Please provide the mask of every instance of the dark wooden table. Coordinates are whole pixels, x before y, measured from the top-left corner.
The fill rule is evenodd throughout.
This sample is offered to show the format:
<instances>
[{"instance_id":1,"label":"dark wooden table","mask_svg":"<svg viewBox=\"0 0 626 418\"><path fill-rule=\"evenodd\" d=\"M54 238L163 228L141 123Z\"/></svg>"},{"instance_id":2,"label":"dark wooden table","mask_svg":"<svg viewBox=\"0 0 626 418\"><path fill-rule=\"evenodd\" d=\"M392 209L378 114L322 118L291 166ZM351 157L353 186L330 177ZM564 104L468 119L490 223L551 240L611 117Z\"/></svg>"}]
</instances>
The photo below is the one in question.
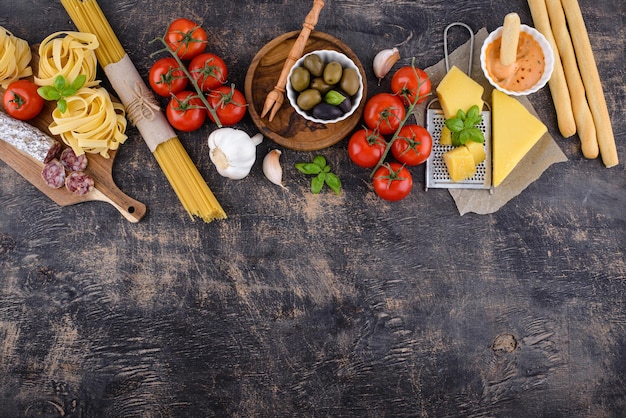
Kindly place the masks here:
<instances>
[{"instance_id":1,"label":"dark wooden table","mask_svg":"<svg viewBox=\"0 0 626 418\"><path fill-rule=\"evenodd\" d=\"M549 91L545 88L530 99L569 161L551 166L540 178L493 215L460 214L447 190L424 190L424 167L415 170L416 188L406 200L391 204L376 198L368 182L368 172L354 166L347 156L345 140L321 152L344 182L342 195L309 193L308 179L292 168L295 162L310 160L316 153L284 150L282 161L289 193L264 180L259 160L247 179L233 182L220 177L210 163L206 142L211 125L180 138L230 217L210 224L188 217L138 132L133 127L114 164L114 179L123 191L147 205L149 213L137 224L128 223L112 206L98 201L60 208L5 164L0 162L0 411L2 417L41 416L102 417L327 416L619 417L626 408L626 183L623 163L626 159L625 7L619 0L580 0L612 117L621 164L607 170L600 160L584 160L577 137L561 138ZM222 55L231 68L230 80L242 88L247 69L256 52L279 34L298 29L312 2L238 1L102 0L101 6L140 73L146 76L156 47L151 43L174 17L186 17L203 22L210 35L209 49ZM349 44L367 69L370 94L389 89L389 79L377 86L370 63L378 50L399 44L405 64L414 56L418 66L428 67L443 59L443 27L454 21L466 22L475 30L497 28L506 12L517 11L523 23L533 24L526 1L460 1L328 0L316 28ZM1 1L0 25L34 44L51 33L74 28L59 1ZM248 116L238 127L252 134L257 130ZM259 159L276 144L267 141L257 148Z\"/></svg>"}]
</instances>

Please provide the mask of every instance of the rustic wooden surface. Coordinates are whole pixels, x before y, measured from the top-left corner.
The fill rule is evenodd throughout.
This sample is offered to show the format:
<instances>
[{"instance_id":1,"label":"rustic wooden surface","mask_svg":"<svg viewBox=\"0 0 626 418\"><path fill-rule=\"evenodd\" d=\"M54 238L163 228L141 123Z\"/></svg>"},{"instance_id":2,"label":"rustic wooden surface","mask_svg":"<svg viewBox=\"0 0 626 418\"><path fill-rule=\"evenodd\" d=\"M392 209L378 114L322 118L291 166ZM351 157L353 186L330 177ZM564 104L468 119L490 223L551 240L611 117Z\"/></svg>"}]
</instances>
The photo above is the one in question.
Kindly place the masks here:
<instances>
[{"instance_id":1,"label":"rustic wooden surface","mask_svg":"<svg viewBox=\"0 0 626 418\"><path fill-rule=\"evenodd\" d=\"M0 416L86 417L330 416L619 417L626 408L626 183L624 175L626 124L624 3L617 0L580 0L604 86L622 163L606 170L600 161L582 159L577 138L560 138L549 93L544 89L530 99L570 161L555 165L494 215L459 215L447 190L423 190L423 169L416 169L417 187L407 200L391 205L376 198L367 181L368 173L349 163L345 140L322 152L345 183L342 195L311 195L306 178L295 171L293 163L311 159L315 153L286 151L281 155L288 192L265 181L258 161L248 178L235 182L221 178L211 166L205 141L212 127L180 137L230 217L210 224L188 218L142 139L133 128L115 160L112 176L122 191L147 204L148 214L137 224L129 223L110 205L98 201L60 208L4 163L0 165ZM146 75L157 47L151 43L173 18L182 16L201 21L210 33L210 49L222 55L231 68L231 81L242 87L249 63L262 46L284 32L297 30L310 6L308 1L218 1L102 0L101 6L142 75ZM446 25L457 20L493 31L506 13L517 10L523 23L532 23L526 1L327 0L316 29L331 34L350 46L367 68L370 94L388 89L388 80L377 87L370 64L377 50L400 44L404 64L414 56L419 66L429 67L443 58L442 32ZM33 44L54 31L74 29L58 1L1 1L0 24ZM259 158L276 145L267 141L257 148ZM252 133L255 127L248 116L239 127Z\"/></svg>"}]
</instances>

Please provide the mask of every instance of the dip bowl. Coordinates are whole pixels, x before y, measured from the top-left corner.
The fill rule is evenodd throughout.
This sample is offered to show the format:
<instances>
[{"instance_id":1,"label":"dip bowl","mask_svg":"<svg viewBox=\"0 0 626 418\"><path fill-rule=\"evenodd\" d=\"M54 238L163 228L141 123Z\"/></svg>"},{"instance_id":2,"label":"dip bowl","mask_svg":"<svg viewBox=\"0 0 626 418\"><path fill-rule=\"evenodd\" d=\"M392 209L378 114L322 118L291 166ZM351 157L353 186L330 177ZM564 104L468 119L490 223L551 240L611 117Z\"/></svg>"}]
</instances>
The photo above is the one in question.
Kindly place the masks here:
<instances>
[{"instance_id":1,"label":"dip bowl","mask_svg":"<svg viewBox=\"0 0 626 418\"><path fill-rule=\"evenodd\" d=\"M533 93L544 87L551 77L554 67L554 55L553 50L546 38L540 32L533 28L526 25L522 24L519 32L528 34L535 40L542 50L544 58L544 67L542 76L535 84L523 90L514 90L508 89L500 85L492 75L488 66L487 59L487 49L493 42L501 38L503 28L502 26L491 32L484 42L481 49L480 60L482 70L485 76L492 86L501 91L509 95L516 96L525 96Z\"/></svg>"},{"instance_id":2,"label":"dip bowl","mask_svg":"<svg viewBox=\"0 0 626 418\"><path fill-rule=\"evenodd\" d=\"M306 120L317 123L327 124L331 124L343 121L351 117L360 106L363 96L364 89L362 76L356 64L343 53L330 49L328 50L316 50L308 53L295 62L289 73L286 89L288 99L290 104L297 113ZM293 87L290 82L293 71L297 68L303 66L303 63L307 56L314 54L318 55L322 60L326 64L333 61L340 63L343 69L351 68L356 72L359 82L359 88L356 94L351 97L352 105L350 109L337 118L328 120L315 118L312 114L300 108L297 103L298 93Z\"/></svg>"}]
</instances>

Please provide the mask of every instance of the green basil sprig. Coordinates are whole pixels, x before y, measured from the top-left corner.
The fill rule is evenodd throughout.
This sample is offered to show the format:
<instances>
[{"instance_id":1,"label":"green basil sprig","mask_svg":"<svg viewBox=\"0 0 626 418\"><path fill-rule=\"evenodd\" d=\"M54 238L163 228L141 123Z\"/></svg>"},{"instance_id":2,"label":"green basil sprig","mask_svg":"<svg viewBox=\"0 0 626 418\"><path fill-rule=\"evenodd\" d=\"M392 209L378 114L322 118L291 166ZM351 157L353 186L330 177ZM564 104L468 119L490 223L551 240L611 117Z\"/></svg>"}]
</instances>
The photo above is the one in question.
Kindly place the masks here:
<instances>
[{"instance_id":1,"label":"green basil sprig","mask_svg":"<svg viewBox=\"0 0 626 418\"><path fill-rule=\"evenodd\" d=\"M483 143L485 139L482 131L477 127L482 121L482 115L477 105L473 105L466 113L461 109L458 110L456 116L448 119L445 122L446 127L451 131L452 143L453 146L459 146L465 144L469 141Z\"/></svg>"},{"instance_id":2,"label":"green basil sprig","mask_svg":"<svg viewBox=\"0 0 626 418\"><path fill-rule=\"evenodd\" d=\"M314 158L313 162L296 163L295 166L301 173L309 175L315 175L311 182L311 189L312 193L316 194L320 193L325 183L330 188L339 196L341 189L341 181L338 176L331 172L331 168L327 163L325 157L319 155Z\"/></svg>"},{"instance_id":3,"label":"green basil sprig","mask_svg":"<svg viewBox=\"0 0 626 418\"><path fill-rule=\"evenodd\" d=\"M81 73L73 82L69 83L67 79L62 75L58 75L54 80L52 85L39 87L37 91L40 96L46 100L51 101L57 101L57 107L62 114L67 110L67 103L65 99L74 95L81 88L82 88L86 81L86 76Z\"/></svg>"}]
</instances>

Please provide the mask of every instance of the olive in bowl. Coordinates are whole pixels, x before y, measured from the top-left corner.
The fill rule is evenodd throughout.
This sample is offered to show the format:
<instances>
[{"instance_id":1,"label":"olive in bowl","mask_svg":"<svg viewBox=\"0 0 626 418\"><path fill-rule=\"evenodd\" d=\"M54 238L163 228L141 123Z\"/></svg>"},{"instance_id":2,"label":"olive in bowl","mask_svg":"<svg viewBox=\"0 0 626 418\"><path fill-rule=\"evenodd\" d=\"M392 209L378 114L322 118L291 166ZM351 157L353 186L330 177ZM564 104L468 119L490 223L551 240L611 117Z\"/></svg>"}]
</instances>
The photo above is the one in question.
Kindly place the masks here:
<instances>
[{"instance_id":1,"label":"olive in bowl","mask_svg":"<svg viewBox=\"0 0 626 418\"><path fill-rule=\"evenodd\" d=\"M298 114L308 120L318 123L335 123L349 118L357 109L362 99L363 91L363 81L357 66L345 55L335 50L318 50L306 54L295 63L289 73L287 83L287 96L291 105Z\"/></svg>"}]
</instances>

